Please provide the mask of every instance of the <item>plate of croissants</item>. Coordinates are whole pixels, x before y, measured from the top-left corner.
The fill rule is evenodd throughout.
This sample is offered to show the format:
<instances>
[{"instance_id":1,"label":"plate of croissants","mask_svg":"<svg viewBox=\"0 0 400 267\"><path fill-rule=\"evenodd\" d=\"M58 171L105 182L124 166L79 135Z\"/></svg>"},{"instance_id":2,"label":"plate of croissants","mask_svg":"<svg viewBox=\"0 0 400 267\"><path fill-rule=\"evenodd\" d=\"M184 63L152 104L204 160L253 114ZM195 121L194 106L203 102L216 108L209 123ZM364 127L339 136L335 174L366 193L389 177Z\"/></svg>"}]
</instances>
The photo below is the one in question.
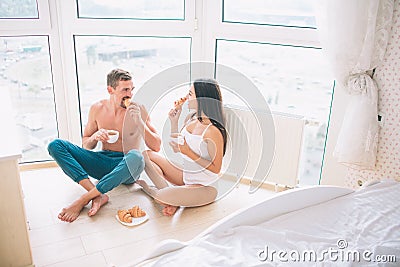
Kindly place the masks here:
<instances>
[{"instance_id":1,"label":"plate of croissants","mask_svg":"<svg viewBox=\"0 0 400 267\"><path fill-rule=\"evenodd\" d=\"M115 217L116 217L117 221L126 226L135 226L143 223L147 221L149 218L145 211L143 211L139 206L135 206L130 209L120 210L118 210L118 211Z\"/></svg>"}]
</instances>

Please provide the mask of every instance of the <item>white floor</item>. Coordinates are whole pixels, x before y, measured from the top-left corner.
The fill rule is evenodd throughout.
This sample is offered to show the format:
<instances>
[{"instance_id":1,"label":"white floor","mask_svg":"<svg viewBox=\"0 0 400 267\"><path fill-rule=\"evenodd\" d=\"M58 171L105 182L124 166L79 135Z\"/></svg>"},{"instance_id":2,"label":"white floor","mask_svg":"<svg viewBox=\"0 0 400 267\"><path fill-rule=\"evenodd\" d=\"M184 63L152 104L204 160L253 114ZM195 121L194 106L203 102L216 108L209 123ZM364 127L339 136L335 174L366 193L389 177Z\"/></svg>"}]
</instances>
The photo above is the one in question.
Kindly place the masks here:
<instances>
[{"instance_id":1,"label":"white floor","mask_svg":"<svg viewBox=\"0 0 400 267\"><path fill-rule=\"evenodd\" d=\"M210 205L202 207L181 209L172 217L166 217L161 214L160 207L141 191L137 185L127 186L122 185L109 192L110 200L94 217L87 217L88 208L84 209L78 219L72 223L61 222L57 218L58 212L77 198L86 191L71 181L58 167L38 170L21 172L21 180L29 229L30 239L35 266L67 267L92 266L118 266L129 262L145 253L161 240L172 238L184 241L191 239L220 219L239 209L243 208L273 196L275 192L261 189L252 194L248 194L248 185L242 184L237 185L227 196ZM135 227L126 227L116 221L115 216L118 209L129 208L137 204L149 214L149 220L143 224Z\"/></svg>"}]
</instances>

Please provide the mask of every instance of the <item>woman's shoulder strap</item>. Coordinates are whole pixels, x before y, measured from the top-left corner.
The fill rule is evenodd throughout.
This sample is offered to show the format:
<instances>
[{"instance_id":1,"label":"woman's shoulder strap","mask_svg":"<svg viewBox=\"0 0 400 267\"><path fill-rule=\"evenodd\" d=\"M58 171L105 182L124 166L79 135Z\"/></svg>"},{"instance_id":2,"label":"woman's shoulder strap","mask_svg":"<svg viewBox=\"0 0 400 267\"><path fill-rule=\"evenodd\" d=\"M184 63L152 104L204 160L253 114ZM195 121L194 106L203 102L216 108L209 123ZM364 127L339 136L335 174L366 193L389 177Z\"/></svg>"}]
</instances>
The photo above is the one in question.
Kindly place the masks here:
<instances>
[{"instance_id":1,"label":"woman's shoulder strap","mask_svg":"<svg viewBox=\"0 0 400 267\"><path fill-rule=\"evenodd\" d=\"M204 139L204 136L209 127L213 125L212 123L211 123L207 125L202 134L202 139Z\"/></svg>"}]
</instances>

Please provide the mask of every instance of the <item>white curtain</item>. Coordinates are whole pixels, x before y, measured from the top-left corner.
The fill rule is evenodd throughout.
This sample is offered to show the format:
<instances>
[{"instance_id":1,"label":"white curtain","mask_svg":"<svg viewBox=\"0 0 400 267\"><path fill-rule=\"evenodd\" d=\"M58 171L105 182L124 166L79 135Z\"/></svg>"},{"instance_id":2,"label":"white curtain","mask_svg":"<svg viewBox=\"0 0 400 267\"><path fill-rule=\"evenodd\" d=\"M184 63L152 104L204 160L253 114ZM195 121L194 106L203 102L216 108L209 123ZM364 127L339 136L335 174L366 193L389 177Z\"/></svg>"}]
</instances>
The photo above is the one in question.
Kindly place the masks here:
<instances>
[{"instance_id":1,"label":"white curtain","mask_svg":"<svg viewBox=\"0 0 400 267\"><path fill-rule=\"evenodd\" d=\"M334 154L338 161L349 167L360 169L375 169L379 129L378 120L378 89L376 83L373 79L373 71L383 60L390 34L394 4L394 0L318 0L317 19L318 29L323 50L330 61L338 88L344 88L349 95L350 101L338 138Z\"/></svg>"}]
</instances>

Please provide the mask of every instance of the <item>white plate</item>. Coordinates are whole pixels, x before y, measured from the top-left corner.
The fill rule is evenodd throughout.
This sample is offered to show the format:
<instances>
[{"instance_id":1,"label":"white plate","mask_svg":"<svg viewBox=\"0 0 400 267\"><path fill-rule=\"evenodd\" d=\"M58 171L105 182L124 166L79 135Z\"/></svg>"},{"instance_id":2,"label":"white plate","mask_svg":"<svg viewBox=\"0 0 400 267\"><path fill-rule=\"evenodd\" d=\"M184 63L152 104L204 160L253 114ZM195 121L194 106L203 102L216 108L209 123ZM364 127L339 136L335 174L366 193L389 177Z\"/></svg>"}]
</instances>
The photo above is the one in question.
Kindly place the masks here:
<instances>
[{"instance_id":1,"label":"white plate","mask_svg":"<svg viewBox=\"0 0 400 267\"><path fill-rule=\"evenodd\" d=\"M115 216L117 220L117 221L126 226L134 226L139 225L143 223L149 219L148 215L146 214L145 216L136 218L132 218L132 222L130 223L123 222L119 219L118 215L115 215Z\"/></svg>"}]
</instances>

